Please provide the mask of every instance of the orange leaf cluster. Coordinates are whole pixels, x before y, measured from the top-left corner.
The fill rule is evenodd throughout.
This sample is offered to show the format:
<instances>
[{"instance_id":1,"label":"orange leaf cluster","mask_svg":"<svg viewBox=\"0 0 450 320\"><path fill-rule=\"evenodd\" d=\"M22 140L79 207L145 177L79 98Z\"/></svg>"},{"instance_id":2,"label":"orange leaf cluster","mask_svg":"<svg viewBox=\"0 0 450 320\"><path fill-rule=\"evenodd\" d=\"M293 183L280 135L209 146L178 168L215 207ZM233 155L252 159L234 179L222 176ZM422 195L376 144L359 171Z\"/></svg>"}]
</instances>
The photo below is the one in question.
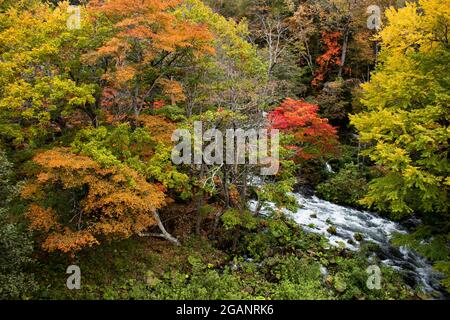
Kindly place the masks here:
<instances>
[{"instance_id":1,"label":"orange leaf cluster","mask_svg":"<svg viewBox=\"0 0 450 320\"><path fill-rule=\"evenodd\" d=\"M177 129L176 124L160 116L146 115L140 115L137 119L139 124L145 127L152 133L152 137L155 141L164 143L166 144L171 143L171 139L173 132Z\"/></svg>"},{"instance_id":2,"label":"orange leaf cluster","mask_svg":"<svg viewBox=\"0 0 450 320\"><path fill-rule=\"evenodd\" d=\"M161 70L189 52L195 56L214 54L214 49L211 45L213 37L206 25L194 24L182 19L178 19L172 12L175 7L180 4L181 0L112 0L108 1L94 0L89 2L88 10L93 18L102 21L107 18L112 28L110 37L97 49L84 55L84 60L92 64L102 58L108 58L108 67L102 77L106 84L108 90L116 90L113 104L108 97L110 92L106 92L106 101L101 103L110 109L114 106L119 108L119 114L128 113L131 107L136 115L144 108L151 93L159 90L170 97L173 104L179 101L184 101L185 97L181 85L176 81L163 78L169 76L166 69L164 77ZM157 75L155 80L146 79L149 68Z\"/></svg>"},{"instance_id":3,"label":"orange leaf cluster","mask_svg":"<svg viewBox=\"0 0 450 320\"><path fill-rule=\"evenodd\" d=\"M179 82L177 81L170 80L166 79L161 79L160 78L159 83L162 87L164 93L171 97L171 103L174 104L178 101L185 101L186 97L183 91L183 89Z\"/></svg>"},{"instance_id":4,"label":"orange leaf cluster","mask_svg":"<svg viewBox=\"0 0 450 320\"><path fill-rule=\"evenodd\" d=\"M31 221L30 226L30 230L38 230L48 232L53 228L57 228L60 226L57 222L55 214L52 209L47 209L33 203L26 214L26 217Z\"/></svg>"},{"instance_id":5,"label":"orange leaf cluster","mask_svg":"<svg viewBox=\"0 0 450 320\"><path fill-rule=\"evenodd\" d=\"M340 32L327 32L323 31L322 34L322 41L326 50L324 54L316 58L319 68L316 72L312 81L312 86L317 86L324 81L327 74L332 67L341 63L340 55L341 51L341 47L338 40L342 37Z\"/></svg>"},{"instance_id":6,"label":"orange leaf cluster","mask_svg":"<svg viewBox=\"0 0 450 320\"><path fill-rule=\"evenodd\" d=\"M112 21L116 30L114 37L101 47L97 49L96 53L89 57L96 58L110 55L115 57L118 65L123 65L128 54L133 48L136 43L140 43L143 49L142 55L144 64L150 62L161 52L173 52L181 48L192 48L198 54L206 53L213 54L214 50L210 45L212 35L205 25L194 25L185 21L178 21L169 11L179 4L181 0L113 0L105 2L100 0L94 0L89 3L89 10L97 16L105 15ZM126 68L127 72L121 71L128 77L132 74L131 70Z\"/></svg>"},{"instance_id":7,"label":"orange leaf cluster","mask_svg":"<svg viewBox=\"0 0 450 320\"><path fill-rule=\"evenodd\" d=\"M153 108L154 110L158 110L165 106L165 101L163 100L160 100L153 102Z\"/></svg>"},{"instance_id":8,"label":"orange leaf cluster","mask_svg":"<svg viewBox=\"0 0 450 320\"><path fill-rule=\"evenodd\" d=\"M51 233L45 240L42 245L43 249L49 252L59 251L70 254L73 256L75 252L79 251L85 247L90 247L94 245L98 245L99 242L94 236L91 232L85 230L79 231L73 231L68 228L64 229L64 231Z\"/></svg>"}]
</instances>

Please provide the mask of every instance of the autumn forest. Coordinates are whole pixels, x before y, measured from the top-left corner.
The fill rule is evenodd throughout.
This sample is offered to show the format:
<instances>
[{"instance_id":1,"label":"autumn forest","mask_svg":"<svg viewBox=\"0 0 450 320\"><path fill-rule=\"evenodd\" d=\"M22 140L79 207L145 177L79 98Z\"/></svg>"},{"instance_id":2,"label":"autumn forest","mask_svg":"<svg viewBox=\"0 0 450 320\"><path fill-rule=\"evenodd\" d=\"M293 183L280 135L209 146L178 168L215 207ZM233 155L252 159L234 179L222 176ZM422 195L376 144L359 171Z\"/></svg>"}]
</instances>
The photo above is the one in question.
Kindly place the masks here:
<instances>
[{"instance_id":1,"label":"autumn forest","mask_svg":"<svg viewBox=\"0 0 450 320\"><path fill-rule=\"evenodd\" d=\"M0 299L53 300L69 299L210 300L447 300L450 295L450 222L447 194L450 183L448 161L450 86L450 2L446 0L90 0L71 1L43 0L0 0Z\"/></svg>"}]
</instances>

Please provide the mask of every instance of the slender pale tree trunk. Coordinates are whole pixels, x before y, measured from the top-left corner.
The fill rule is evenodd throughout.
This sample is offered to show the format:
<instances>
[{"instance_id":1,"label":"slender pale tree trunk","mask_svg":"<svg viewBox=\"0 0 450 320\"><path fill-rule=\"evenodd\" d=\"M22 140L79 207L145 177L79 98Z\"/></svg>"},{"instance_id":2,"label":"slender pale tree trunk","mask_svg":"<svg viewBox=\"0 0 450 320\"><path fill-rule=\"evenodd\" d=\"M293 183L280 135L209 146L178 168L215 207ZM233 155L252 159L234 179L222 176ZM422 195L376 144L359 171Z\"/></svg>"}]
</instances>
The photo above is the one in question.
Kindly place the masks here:
<instances>
[{"instance_id":1,"label":"slender pale tree trunk","mask_svg":"<svg viewBox=\"0 0 450 320\"><path fill-rule=\"evenodd\" d=\"M349 38L350 29L347 25L344 37L344 40L342 48L341 59L339 67L338 77L342 77L343 69L346 60L347 50Z\"/></svg>"},{"instance_id":2,"label":"slender pale tree trunk","mask_svg":"<svg viewBox=\"0 0 450 320\"><path fill-rule=\"evenodd\" d=\"M180 244L179 240L174 237L168 232L167 231L164 226L157 211L155 210L154 209L153 214L153 215L161 232L162 233L140 233L139 236L144 237L150 236L151 237L158 237L163 238L169 241L178 246L180 245Z\"/></svg>"}]
</instances>

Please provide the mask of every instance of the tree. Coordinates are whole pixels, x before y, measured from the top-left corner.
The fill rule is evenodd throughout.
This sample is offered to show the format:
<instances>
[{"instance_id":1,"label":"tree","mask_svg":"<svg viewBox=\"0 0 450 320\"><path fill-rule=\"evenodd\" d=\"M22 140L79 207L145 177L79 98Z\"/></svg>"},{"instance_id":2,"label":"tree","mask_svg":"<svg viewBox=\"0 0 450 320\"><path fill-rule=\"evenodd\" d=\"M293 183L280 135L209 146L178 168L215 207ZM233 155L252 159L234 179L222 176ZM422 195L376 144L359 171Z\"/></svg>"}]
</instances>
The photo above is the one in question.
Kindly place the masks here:
<instances>
[{"instance_id":1,"label":"tree","mask_svg":"<svg viewBox=\"0 0 450 320\"><path fill-rule=\"evenodd\" d=\"M450 183L449 175L448 152L449 145L448 108L450 102L448 68L450 61L449 39L450 7L448 1L436 0L421 0L417 3L407 3L406 7L396 10L392 8L385 12L389 24L378 33L382 46L379 65L370 82L363 85L363 97L361 101L365 108L361 113L351 116L351 120L359 132L360 140L368 146L364 152L373 162L378 172L378 176L370 182L368 193L360 203L391 214L394 218L402 218L417 214L423 222L412 234L398 235L394 240L395 245L412 247L432 261L436 269L445 275L442 282L448 291L450 287L450 268L448 244L449 240L449 221L447 196Z\"/></svg>"},{"instance_id":2,"label":"tree","mask_svg":"<svg viewBox=\"0 0 450 320\"><path fill-rule=\"evenodd\" d=\"M369 188L369 192L362 202L368 206L391 212L398 217L408 216L415 212L434 215L438 221L443 218L448 219L448 203L446 199L449 185L447 152L449 135L448 126L449 85L447 68L450 57L448 42L448 29L450 18L448 2L435 0L421 0L418 5L411 3L399 10L389 9L386 13L388 24L380 33L382 44L380 63L370 82L363 85L364 95L362 102L365 107L364 111L351 117L352 124L357 128L362 142L369 146L364 152L374 163L380 173L380 177L371 181Z\"/></svg>"},{"instance_id":3,"label":"tree","mask_svg":"<svg viewBox=\"0 0 450 320\"><path fill-rule=\"evenodd\" d=\"M182 198L190 197L190 189L187 176L179 172L171 161L171 135L176 125L158 116L142 115L134 120L133 127L127 122L108 127L88 128L79 131L70 147L60 147L39 153L33 158L33 162L38 166L38 170L22 190L22 197L30 202L30 206L26 216L30 222L30 228L41 235L42 247L49 252L61 251L72 255L83 248L100 244L103 239L113 240L127 238L135 234L158 236L178 244L178 240L168 233L159 217L158 210L173 200L169 196L169 191L173 190ZM146 234L145 230L156 226L161 233Z\"/></svg>"},{"instance_id":4,"label":"tree","mask_svg":"<svg viewBox=\"0 0 450 320\"><path fill-rule=\"evenodd\" d=\"M98 128L87 128L79 131L71 145L74 152L88 156L101 165L109 167L125 165L135 170L148 181L160 183L167 189L172 190L177 193L180 198L187 198L191 194L187 183L188 177L178 171L171 161L171 152L173 145L171 139L172 135L176 128L175 124L160 116L142 115L136 118L132 117L129 122L121 122L111 126L102 126Z\"/></svg>"},{"instance_id":5,"label":"tree","mask_svg":"<svg viewBox=\"0 0 450 320\"><path fill-rule=\"evenodd\" d=\"M349 77L367 80L369 70L373 67L376 60L377 45L372 37L377 30L370 30L367 26L367 21L370 15L367 11L370 6L375 5L380 7L380 19L383 19L383 9L398 4L398 1L382 0L375 1L361 0L339 0L311 1L307 0L301 2L292 16L288 18L289 26L291 32L292 50L298 54L300 58L299 64L307 66L311 75L316 75L313 85L318 86L327 81L334 81L333 77L342 78ZM327 61L334 62L327 65Z\"/></svg>"},{"instance_id":6,"label":"tree","mask_svg":"<svg viewBox=\"0 0 450 320\"><path fill-rule=\"evenodd\" d=\"M245 20L238 23L231 19L227 19L213 11L200 0L185 0L175 13L195 23L206 24L214 36L212 44L216 52L215 56L205 56L200 59L188 62L192 65L188 70L183 81L187 98L186 105L186 114L188 118L185 124L191 130L193 121L202 121L204 131L211 129L218 129L224 132L229 129L264 128L265 124L263 113L273 99L273 87L269 80L268 72L269 64L258 55L257 47L246 40L251 35ZM215 210L213 233L214 235L221 214L231 207L238 208L235 212L240 216L245 214L249 193L249 179L259 167L254 165L203 164L199 166L191 165L186 168L191 176L197 212L196 233L201 235L202 223L206 217L204 208L208 207L208 201L212 198L220 198L224 205L218 204Z\"/></svg>"},{"instance_id":7,"label":"tree","mask_svg":"<svg viewBox=\"0 0 450 320\"><path fill-rule=\"evenodd\" d=\"M228 19L214 12L200 0L185 0L175 13L179 17L183 17L194 24L205 24L214 36L211 44L215 50L216 54L202 57L201 59L190 60L186 63L191 65L183 74L183 82L187 98L186 102L187 116L197 114L211 107L220 107L245 113L258 114L267 105L271 98L270 84L268 83L267 64L258 54L257 47L246 41L250 34L247 23L243 21L237 23L232 19Z\"/></svg>"},{"instance_id":8,"label":"tree","mask_svg":"<svg viewBox=\"0 0 450 320\"><path fill-rule=\"evenodd\" d=\"M108 31L99 34L101 45L84 56L84 61L92 65L101 64L104 68L105 73L101 76L104 81L103 89L113 93L114 101L108 108L116 114L131 114L138 115L146 108L152 109L152 105L157 94L168 96L173 104L186 98L180 84L175 78L176 63L185 58L193 59L205 54L214 54L214 50L210 45L211 35L207 27L203 24L195 24L182 17L178 17L173 13L175 9L182 1L176 0L131 0L115 0L106 2L94 0L89 3L88 9L97 24Z\"/></svg>"},{"instance_id":9,"label":"tree","mask_svg":"<svg viewBox=\"0 0 450 320\"><path fill-rule=\"evenodd\" d=\"M155 212L165 204L164 187L149 183L134 170L127 166L119 166L103 167L89 157L75 154L65 148L59 148L38 154L33 160L41 169L35 180L23 188L22 193L23 198L33 201L26 216L30 221L30 228L35 231L41 232L43 240L42 247L49 252L60 251L73 254L83 248L99 244L103 237L111 239L127 238L134 234L142 233L149 227L161 223ZM72 206L71 210L58 204L48 205L63 198L65 192Z\"/></svg>"},{"instance_id":10,"label":"tree","mask_svg":"<svg viewBox=\"0 0 450 320\"><path fill-rule=\"evenodd\" d=\"M296 150L298 158L304 160L325 158L336 153L337 138L336 129L329 124L327 119L321 118L317 115L319 107L309 103L288 98L283 101L282 104L269 113L268 118L271 122L271 127L275 129L280 129L293 135L295 144L291 147Z\"/></svg>"},{"instance_id":11,"label":"tree","mask_svg":"<svg viewBox=\"0 0 450 320\"><path fill-rule=\"evenodd\" d=\"M342 50L339 43L341 36L341 32L335 32L329 33L323 30L322 35L322 40L324 44L326 51L315 59L318 65L318 69L315 73L312 82L312 86L317 86L323 82L330 71L334 67L332 66L341 65L341 58L340 58Z\"/></svg>"},{"instance_id":12,"label":"tree","mask_svg":"<svg viewBox=\"0 0 450 320\"><path fill-rule=\"evenodd\" d=\"M79 113L93 118L95 116L91 106L95 104L96 88L95 83L83 83L74 76L79 65L76 58L78 53L78 44L87 42L91 31L88 24L83 24L81 30L68 30L66 24L68 16L66 12L68 4L64 3L54 9L47 5L32 0L29 8L23 9L16 8L0 13L0 119L1 137L9 144L13 144L17 146L34 145L45 143L49 139L54 139L67 127L67 117Z\"/></svg>"}]
</instances>

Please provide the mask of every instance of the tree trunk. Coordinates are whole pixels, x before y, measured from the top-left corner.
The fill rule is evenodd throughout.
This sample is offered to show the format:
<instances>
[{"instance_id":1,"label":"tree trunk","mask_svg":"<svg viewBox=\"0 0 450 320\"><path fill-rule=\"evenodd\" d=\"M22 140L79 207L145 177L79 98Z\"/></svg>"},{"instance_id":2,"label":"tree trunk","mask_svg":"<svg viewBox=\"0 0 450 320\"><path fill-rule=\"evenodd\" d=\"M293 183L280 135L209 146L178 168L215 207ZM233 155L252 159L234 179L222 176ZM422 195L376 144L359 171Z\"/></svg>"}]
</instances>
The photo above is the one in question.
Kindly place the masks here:
<instances>
[{"instance_id":1,"label":"tree trunk","mask_svg":"<svg viewBox=\"0 0 450 320\"><path fill-rule=\"evenodd\" d=\"M199 237L200 235L202 218L201 213L201 208L203 204L204 194L203 190L201 189L199 189L199 193L196 208L197 213L196 224L196 233ZM200 180L202 180L204 176L205 166L204 164L201 165L200 176Z\"/></svg>"},{"instance_id":2,"label":"tree trunk","mask_svg":"<svg viewBox=\"0 0 450 320\"><path fill-rule=\"evenodd\" d=\"M349 38L349 31L350 33L349 27L347 27L345 33L344 39L341 56L341 61L339 67L338 77L342 77L343 68L345 64L346 57L348 44Z\"/></svg>"},{"instance_id":3,"label":"tree trunk","mask_svg":"<svg viewBox=\"0 0 450 320\"><path fill-rule=\"evenodd\" d=\"M153 213L154 216L159 228L162 233L160 234L146 233L142 233L138 235L141 236L147 236L160 237L165 239L173 243L178 246L180 245L180 244L179 240L174 237L168 232L166 230L163 224L157 211L155 210Z\"/></svg>"},{"instance_id":4,"label":"tree trunk","mask_svg":"<svg viewBox=\"0 0 450 320\"><path fill-rule=\"evenodd\" d=\"M244 165L244 169L243 180L243 184L241 196L241 204L242 208L245 208L247 203L247 191L248 185L247 187L248 181L248 166L246 165Z\"/></svg>"},{"instance_id":5,"label":"tree trunk","mask_svg":"<svg viewBox=\"0 0 450 320\"><path fill-rule=\"evenodd\" d=\"M227 180L228 180L227 170L227 166L225 164L223 167L223 189L224 197L226 208L229 208L230 206L230 201L228 189L228 184Z\"/></svg>"},{"instance_id":6,"label":"tree trunk","mask_svg":"<svg viewBox=\"0 0 450 320\"><path fill-rule=\"evenodd\" d=\"M217 240L217 228L219 224L221 215L222 215L223 211L224 210L220 210L215 214L214 221L214 222L212 234L212 239Z\"/></svg>"}]
</instances>

